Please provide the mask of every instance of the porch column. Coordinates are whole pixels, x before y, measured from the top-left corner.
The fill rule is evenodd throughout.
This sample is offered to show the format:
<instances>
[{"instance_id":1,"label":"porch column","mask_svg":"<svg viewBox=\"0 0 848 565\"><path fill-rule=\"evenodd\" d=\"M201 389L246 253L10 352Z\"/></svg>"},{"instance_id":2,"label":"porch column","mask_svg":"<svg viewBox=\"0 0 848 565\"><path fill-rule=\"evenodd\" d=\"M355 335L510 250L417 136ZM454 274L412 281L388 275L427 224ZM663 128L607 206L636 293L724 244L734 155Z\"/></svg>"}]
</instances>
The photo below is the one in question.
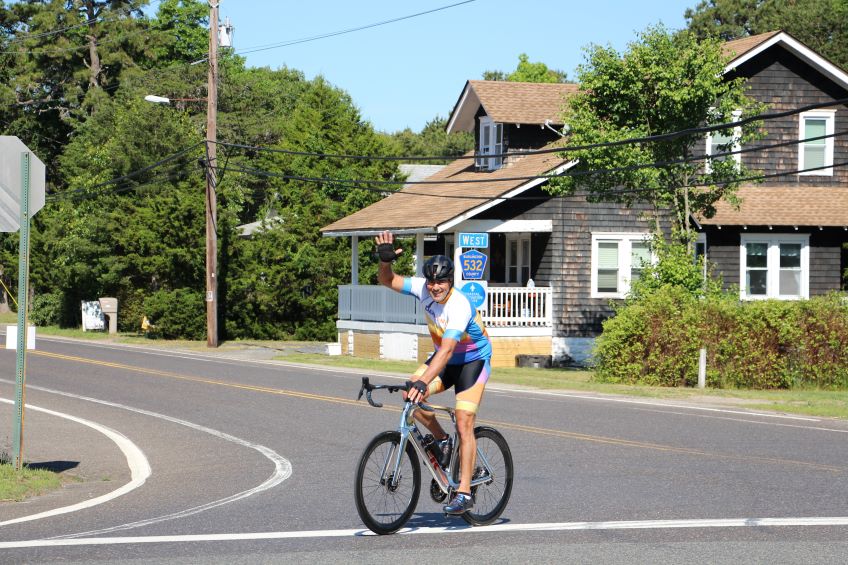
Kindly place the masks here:
<instances>
[{"instance_id":1,"label":"porch column","mask_svg":"<svg viewBox=\"0 0 848 565\"><path fill-rule=\"evenodd\" d=\"M457 230L454 234L454 250L452 259L454 263L454 286L459 287L462 282L462 272L459 267L460 261L459 257L462 252L462 248L459 246L460 240L459 232Z\"/></svg>"},{"instance_id":2,"label":"porch column","mask_svg":"<svg viewBox=\"0 0 848 565\"><path fill-rule=\"evenodd\" d=\"M424 253L424 233L416 233L416 244L414 262L414 268L416 276L422 276L423 261Z\"/></svg>"},{"instance_id":3,"label":"porch column","mask_svg":"<svg viewBox=\"0 0 848 565\"><path fill-rule=\"evenodd\" d=\"M351 258L351 285L358 285L359 263L359 239L358 235L351 235L351 247L352 251Z\"/></svg>"}]
</instances>

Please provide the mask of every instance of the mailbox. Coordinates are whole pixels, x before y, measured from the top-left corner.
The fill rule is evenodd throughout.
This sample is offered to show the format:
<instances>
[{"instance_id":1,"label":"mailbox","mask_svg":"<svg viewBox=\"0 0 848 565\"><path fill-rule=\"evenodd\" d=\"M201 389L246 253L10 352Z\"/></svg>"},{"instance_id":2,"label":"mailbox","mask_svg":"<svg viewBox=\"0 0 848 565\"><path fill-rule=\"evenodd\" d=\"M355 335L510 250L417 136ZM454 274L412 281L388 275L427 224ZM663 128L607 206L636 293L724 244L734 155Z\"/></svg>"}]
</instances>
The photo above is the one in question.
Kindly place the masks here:
<instances>
[{"instance_id":1,"label":"mailbox","mask_svg":"<svg viewBox=\"0 0 848 565\"><path fill-rule=\"evenodd\" d=\"M110 334L117 334L118 306L118 302L117 298L111 297L101 297L99 300L102 312L108 320L108 330Z\"/></svg>"}]
</instances>

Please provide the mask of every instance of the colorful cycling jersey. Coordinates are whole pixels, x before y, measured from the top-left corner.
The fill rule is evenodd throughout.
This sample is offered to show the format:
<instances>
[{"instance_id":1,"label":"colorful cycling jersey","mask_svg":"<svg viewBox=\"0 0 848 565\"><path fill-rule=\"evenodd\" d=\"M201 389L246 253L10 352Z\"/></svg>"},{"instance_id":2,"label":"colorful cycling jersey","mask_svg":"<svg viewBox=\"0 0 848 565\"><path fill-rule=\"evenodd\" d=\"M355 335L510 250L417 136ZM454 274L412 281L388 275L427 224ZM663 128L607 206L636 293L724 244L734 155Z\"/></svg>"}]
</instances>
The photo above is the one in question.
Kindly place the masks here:
<instances>
[{"instance_id":1,"label":"colorful cycling jersey","mask_svg":"<svg viewBox=\"0 0 848 565\"><path fill-rule=\"evenodd\" d=\"M404 277L403 293L417 297L423 306L427 316L428 328L437 352L444 338L455 339L458 343L448 364L463 364L480 359L489 359L492 354L491 344L480 315L463 293L452 287L444 303L439 303L433 300L426 288L426 279L417 277Z\"/></svg>"}]
</instances>

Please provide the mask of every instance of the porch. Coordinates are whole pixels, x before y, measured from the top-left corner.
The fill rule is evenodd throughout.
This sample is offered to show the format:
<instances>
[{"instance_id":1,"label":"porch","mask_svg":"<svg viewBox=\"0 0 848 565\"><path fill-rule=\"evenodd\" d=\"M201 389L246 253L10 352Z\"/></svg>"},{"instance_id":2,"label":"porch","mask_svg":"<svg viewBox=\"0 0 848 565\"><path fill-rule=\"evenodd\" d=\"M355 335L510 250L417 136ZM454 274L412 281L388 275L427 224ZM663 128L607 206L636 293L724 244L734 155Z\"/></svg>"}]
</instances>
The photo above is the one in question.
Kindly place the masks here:
<instances>
[{"instance_id":1,"label":"porch","mask_svg":"<svg viewBox=\"0 0 848 565\"><path fill-rule=\"evenodd\" d=\"M361 357L424 361L433 350L420 302L413 297L396 293L382 286L342 285L339 290L337 326L342 353ZM515 354L552 355L552 289L548 287L491 287L487 289L486 299L480 310L493 344L492 366L515 366Z\"/></svg>"}]
</instances>

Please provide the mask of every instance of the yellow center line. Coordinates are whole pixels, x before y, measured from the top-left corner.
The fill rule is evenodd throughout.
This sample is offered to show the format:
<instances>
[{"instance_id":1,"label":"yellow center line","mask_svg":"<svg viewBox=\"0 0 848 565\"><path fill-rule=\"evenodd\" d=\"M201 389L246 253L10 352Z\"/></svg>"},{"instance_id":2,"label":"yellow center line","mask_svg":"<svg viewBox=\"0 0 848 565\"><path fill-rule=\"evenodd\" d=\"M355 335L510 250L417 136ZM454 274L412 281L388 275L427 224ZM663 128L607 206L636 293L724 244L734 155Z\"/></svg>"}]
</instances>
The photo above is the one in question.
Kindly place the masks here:
<instances>
[{"instance_id":1,"label":"yellow center line","mask_svg":"<svg viewBox=\"0 0 848 565\"><path fill-rule=\"evenodd\" d=\"M695 449L593 435L491 420L478 419L478 423L495 427L539 435L543 435L596 443L690 455L728 460L761 462L771 464L798 466L837 473L843 473L847 469L829 465L786 459L755 456L742 456L709 452ZM264 393L363 407L369 406L356 400L268 387L242 384L129 365L43 351L34 351L30 354L76 362L113 368L173 379ZM383 409L399 413L401 409L384 405Z\"/></svg>"}]
</instances>

